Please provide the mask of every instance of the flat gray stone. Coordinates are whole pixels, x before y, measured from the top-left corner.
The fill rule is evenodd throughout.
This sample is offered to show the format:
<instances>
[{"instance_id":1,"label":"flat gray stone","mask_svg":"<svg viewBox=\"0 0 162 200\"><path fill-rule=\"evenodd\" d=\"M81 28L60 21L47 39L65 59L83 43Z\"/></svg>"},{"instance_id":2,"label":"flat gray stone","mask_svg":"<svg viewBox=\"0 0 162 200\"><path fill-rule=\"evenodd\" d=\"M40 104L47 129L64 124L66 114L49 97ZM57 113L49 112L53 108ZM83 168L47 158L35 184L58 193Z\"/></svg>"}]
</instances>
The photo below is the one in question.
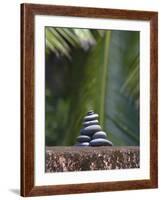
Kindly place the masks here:
<instances>
[{"instance_id":1,"label":"flat gray stone","mask_svg":"<svg viewBox=\"0 0 162 200\"><path fill-rule=\"evenodd\" d=\"M84 117L84 121L89 121L96 120L98 118L98 114L91 114L93 115L89 115Z\"/></svg>"},{"instance_id":2,"label":"flat gray stone","mask_svg":"<svg viewBox=\"0 0 162 200\"><path fill-rule=\"evenodd\" d=\"M93 139L101 138L106 139L107 138L107 134L106 133L102 131L99 131L95 133L92 138Z\"/></svg>"},{"instance_id":3,"label":"flat gray stone","mask_svg":"<svg viewBox=\"0 0 162 200\"><path fill-rule=\"evenodd\" d=\"M81 143L76 143L75 146L89 146L89 142L83 142Z\"/></svg>"},{"instance_id":4,"label":"flat gray stone","mask_svg":"<svg viewBox=\"0 0 162 200\"><path fill-rule=\"evenodd\" d=\"M93 112L95 111L91 110L87 112L87 115L91 115L95 113Z\"/></svg>"},{"instance_id":5,"label":"flat gray stone","mask_svg":"<svg viewBox=\"0 0 162 200\"><path fill-rule=\"evenodd\" d=\"M100 131L101 129L102 128L98 125L93 125L86 127L82 129L81 130L81 135L86 135L91 136L96 132Z\"/></svg>"},{"instance_id":6,"label":"flat gray stone","mask_svg":"<svg viewBox=\"0 0 162 200\"><path fill-rule=\"evenodd\" d=\"M111 142L108 140L101 138L97 138L99 139L94 139L90 141L90 146L112 146L112 142Z\"/></svg>"},{"instance_id":7,"label":"flat gray stone","mask_svg":"<svg viewBox=\"0 0 162 200\"><path fill-rule=\"evenodd\" d=\"M88 142L92 139L88 136L86 135L81 135L76 138L77 142L81 143L84 142Z\"/></svg>"},{"instance_id":8,"label":"flat gray stone","mask_svg":"<svg viewBox=\"0 0 162 200\"><path fill-rule=\"evenodd\" d=\"M86 127L92 125L98 125L99 123L99 121L97 120L93 120L91 121L87 121L83 122L83 126Z\"/></svg>"}]
</instances>

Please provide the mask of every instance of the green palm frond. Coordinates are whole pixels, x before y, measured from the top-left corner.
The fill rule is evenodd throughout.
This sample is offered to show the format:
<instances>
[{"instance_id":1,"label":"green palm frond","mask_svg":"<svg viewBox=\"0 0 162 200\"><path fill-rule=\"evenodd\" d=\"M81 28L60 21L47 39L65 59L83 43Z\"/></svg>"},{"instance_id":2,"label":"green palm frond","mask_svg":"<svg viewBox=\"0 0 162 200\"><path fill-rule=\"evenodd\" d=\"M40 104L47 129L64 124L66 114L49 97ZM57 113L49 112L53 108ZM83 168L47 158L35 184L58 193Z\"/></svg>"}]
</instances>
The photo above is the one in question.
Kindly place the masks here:
<instances>
[{"instance_id":1,"label":"green palm frond","mask_svg":"<svg viewBox=\"0 0 162 200\"><path fill-rule=\"evenodd\" d=\"M135 58L135 59L132 64L128 72L128 73L127 77L122 86L120 91L123 93L124 93L128 96L132 97L134 100L135 102L138 98L139 94L139 56L138 54Z\"/></svg>"},{"instance_id":2,"label":"green palm frond","mask_svg":"<svg viewBox=\"0 0 162 200\"><path fill-rule=\"evenodd\" d=\"M82 70L82 74L78 73L77 78L78 80L80 75L81 76L80 83L77 89L73 95L71 106L72 110L71 111L72 115L69 120L70 121L67 132L66 133L63 144L67 144L68 143L73 144L75 141L75 136L76 138L78 134L79 136L79 131L81 127L82 121L85 114L88 110L93 109L95 110L95 112L99 113L101 126L105 125L104 124L104 115L105 115L104 111L106 94L105 95L106 89L106 83L108 66L108 62L110 38L110 32L112 31L106 31L103 37L101 37L97 43L97 44L89 53L86 60L85 65L82 66L83 72ZM74 67L77 68L77 66Z\"/></svg>"},{"instance_id":3,"label":"green palm frond","mask_svg":"<svg viewBox=\"0 0 162 200\"><path fill-rule=\"evenodd\" d=\"M119 31L113 31L111 43L110 47L109 70L107 95L106 112L106 128L110 134L110 139L117 145L139 145L139 103L138 105L139 99L139 32ZM114 139L118 137L118 140Z\"/></svg>"},{"instance_id":4,"label":"green palm frond","mask_svg":"<svg viewBox=\"0 0 162 200\"><path fill-rule=\"evenodd\" d=\"M70 54L72 47L75 48L79 47L85 49L83 50L87 50L90 46L93 46L96 42L95 36L92 34L91 30L87 29L75 29L52 27L46 27L45 31L46 33L46 53L49 54L50 52L54 52L57 56L64 55L68 58L71 58ZM97 32L94 34L101 35L101 32Z\"/></svg>"}]
</instances>

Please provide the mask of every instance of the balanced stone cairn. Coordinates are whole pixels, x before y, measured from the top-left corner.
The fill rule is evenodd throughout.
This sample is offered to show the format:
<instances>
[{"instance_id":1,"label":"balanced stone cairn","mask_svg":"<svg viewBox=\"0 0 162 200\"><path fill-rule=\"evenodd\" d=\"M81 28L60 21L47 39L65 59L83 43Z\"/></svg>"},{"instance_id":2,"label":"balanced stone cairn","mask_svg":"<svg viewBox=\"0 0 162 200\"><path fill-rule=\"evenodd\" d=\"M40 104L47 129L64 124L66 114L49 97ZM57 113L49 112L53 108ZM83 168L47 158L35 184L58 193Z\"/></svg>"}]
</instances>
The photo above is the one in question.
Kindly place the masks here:
<instances>
[{"instance_id":1,"label":"balanced stone cairn","mask_svg":"<svg viewBox=\"0 0 162 200\"><path fill-rule=\"evenodd\" d=\"M102 131L101 126L99 124L98 118L98 114L95 114L93 110L92 110L87 113L87 114L84 118L83 125L83 127L80 131L80 135L76 138L77 142L75 145L76 146L112 146L112 142L111 142L107 139L107 135L106 133Z\"/></svg>"}]
</instances>

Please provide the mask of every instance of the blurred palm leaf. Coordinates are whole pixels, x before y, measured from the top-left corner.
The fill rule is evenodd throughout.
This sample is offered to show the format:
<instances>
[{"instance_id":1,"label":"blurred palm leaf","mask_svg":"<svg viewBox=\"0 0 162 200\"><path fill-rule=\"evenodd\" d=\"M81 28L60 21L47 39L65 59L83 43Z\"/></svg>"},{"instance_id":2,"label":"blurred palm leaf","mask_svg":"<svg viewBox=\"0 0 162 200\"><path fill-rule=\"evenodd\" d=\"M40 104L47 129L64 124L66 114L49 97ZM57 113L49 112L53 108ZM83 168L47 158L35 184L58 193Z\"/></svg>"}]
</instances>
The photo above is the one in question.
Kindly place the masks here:
<instances>
[{"instance_id":1,"label":"blurred palm leaf","mask_svg":"<svg viewBox=\"0 0 162 200\"><path fill-rule=\"evenodd\" d=\"M107 93L106 114L106 118L105 129L108 130L110 139L112 140L115 145L139 145L139 104L138 106L139 98L139 32L121 31L113 31L111 39L110 50L108 81Z\"/></svg>"},{"instance_id":2,"label":"blurred palm leaf","mask_svg":"<svg viewBox=\"0 0 162 200\"><path fill-rule=\"evenodd\" d=\"M75 75L77 79L79 79L80 83L75 92L73 92L73 96L71 104L71 111L72 115L68 116L70 117L69 127L68 125L67 130L63 144L73 144L75 143L75 139L79 134L82 123L83 118L85 114L88 110L93 109L95 110L95 112L99 113L101 126L103 126L104 122L104 112L105 100L106 84L108 65L108 57L109 53L108 53L110 41L110 31L106 31L104 35L99 39L96 46L90 51L88 55L84 66L82 66L83 71L81 75L76 73ZM78 78L80 77L77 76L81 76L81 79ZM78 68L77 71L78 72Z\"/></svg>"},{"instance_id":3,"label":"blurred palm leaf","mask_svg":"<svg viewBox=\"0 0 162 200\"><path fill-rule=\"evenodd\" d=\"M57 56L64 55L68 58L71 58L71 55L70 55L72 47L79 48L77 47L81 47L86 50L91 46L93 46L96 42L95 36L96 37L98 37L98 35L102 35L102 33L103 32L94 30L94 36L91 31L87 29L76 29L62 28L46 27L45 32L46 30L46 53L49 54L50 52L54 52Z\"/></svg>"}]
</instances>

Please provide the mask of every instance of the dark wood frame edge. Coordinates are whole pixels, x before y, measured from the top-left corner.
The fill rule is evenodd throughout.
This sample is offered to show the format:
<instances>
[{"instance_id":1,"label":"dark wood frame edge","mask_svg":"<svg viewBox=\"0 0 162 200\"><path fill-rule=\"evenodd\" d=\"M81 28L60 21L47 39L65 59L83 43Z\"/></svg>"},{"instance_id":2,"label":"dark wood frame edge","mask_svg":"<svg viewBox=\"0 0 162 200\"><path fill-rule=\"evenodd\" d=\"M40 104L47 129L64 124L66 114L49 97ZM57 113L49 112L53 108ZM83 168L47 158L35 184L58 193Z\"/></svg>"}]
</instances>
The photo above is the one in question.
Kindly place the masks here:
<instances>
[{"instance_id":1,"label":"dark wood frame edge","mask_svg":"<svg viewBox=\"0 0 162 200\"><path fill-rule=\"evenodd\" d=\"M21 4L21 195L26 197L30 196L64 194L80 193L97 192L112 191L133 189L156 188L158 187L158 147L157 141L158 137L157 132L158 121L157 117L158 113L158 100L157 96L158 86L158 12L143 11L125 10L80 7L62 6L32 4ZM151 85L150 90L151 97L150 108L151 113L150 120L150 180L144 180L124 181L81 184L56 185L48 186L34 186L34 15L57 15L101 18L123 19L142 20L150 20L150 27L151 31L150 40L151 47L150 52L151 61L150 66L151 75L150 80Z\"/></svg>"}]
</instances>

